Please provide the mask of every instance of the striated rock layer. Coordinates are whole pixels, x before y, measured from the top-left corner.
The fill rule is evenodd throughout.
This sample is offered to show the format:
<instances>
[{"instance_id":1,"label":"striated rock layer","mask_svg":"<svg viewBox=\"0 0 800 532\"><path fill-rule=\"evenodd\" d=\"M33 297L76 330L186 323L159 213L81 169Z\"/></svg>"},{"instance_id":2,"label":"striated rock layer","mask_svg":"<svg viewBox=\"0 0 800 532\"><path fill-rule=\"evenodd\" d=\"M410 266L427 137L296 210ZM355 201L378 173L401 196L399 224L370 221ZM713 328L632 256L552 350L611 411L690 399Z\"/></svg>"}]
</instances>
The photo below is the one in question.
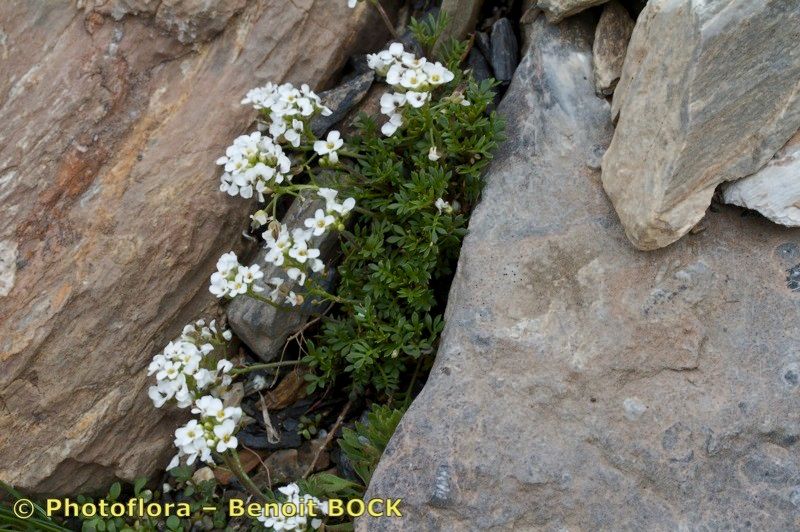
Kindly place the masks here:
<instances>
[{"instance_id":1,"label":"striated rock layer","mask_svg":"<svg viewBox=\"0 0 800 532\"><path fill-rule=\"evenodd\" d=\"M614 94L613 110L619 117L614 138L603 160L602 182L632 242L639 249L651 250L667 246L688 232L703 217L718 184L754 174L800 127L800 47L797 42L800 13L797 2L781 0L716 0L651 0L640 14L627 51L622 75Z\"/></svg>"},{"instance_id":2,"label":"striated rock layer","mask_svg":"<svg viewBox=\"0 0 800 532\"><path fill-rule=\"evenodd\" d=\"M427 384L402 421L374 475L366 497L402 497L403 518L359 520L359 530L658 530L797 529L800 504L800 322L800 230L789 230L726 208L708 216L707 229L664 250L642 254L631 247L599 181L598 159L612 136L609 106L593 91L591 56L592 24L578 16L552 27L541 16L526 29L527 53L499 110L508 118L507 139L488 172L488 185L472 219L448 302L447 321L437 358Z\"/></svg>"},{"instance_id":3,"label":"striated rock layer","mask_svg":"<svg viewBox=\"0 0 800 532\"><path fill-rule=\"evenodd\" d=\"M17 0L0 2L0 56L3 62L0 84L0 308L0 479L27 491L72 493L104 485L116 477L130 479L162 467L177 420L149 405L146 367L152 355L211 303L206 284L218 256L233 246L247 221L247 204L219 193L215 159L247 123L254 112L238 104L246 90L267 80L305 82L318 87L328 82L356 45L365 49L384 40L361 28L382 28L366 5L352 11L342 1L170 1L53 2L45 0Z\"/></svg>"}]
</instances>

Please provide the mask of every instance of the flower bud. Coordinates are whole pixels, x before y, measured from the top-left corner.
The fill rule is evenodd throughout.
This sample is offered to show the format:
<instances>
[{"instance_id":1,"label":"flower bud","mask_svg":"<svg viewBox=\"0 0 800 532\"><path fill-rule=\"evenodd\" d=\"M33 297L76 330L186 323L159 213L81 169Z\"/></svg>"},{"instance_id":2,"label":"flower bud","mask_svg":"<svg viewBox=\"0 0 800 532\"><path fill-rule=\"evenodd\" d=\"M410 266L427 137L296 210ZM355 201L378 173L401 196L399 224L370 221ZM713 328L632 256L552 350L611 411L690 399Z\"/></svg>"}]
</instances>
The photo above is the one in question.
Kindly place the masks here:
<instances>
[{"instance_id":1,"label":"flower bud","mask_svg":"<svg viewBox=\"0 0 800 532\"><path fill-rule=\"evenodd\" d=\"M282 226L281 225L278 221L273 219L269 223L268 227L268 231L270 231L273 237L273 238L277 239L279 237Z\"/></svg>"}]
</instances>

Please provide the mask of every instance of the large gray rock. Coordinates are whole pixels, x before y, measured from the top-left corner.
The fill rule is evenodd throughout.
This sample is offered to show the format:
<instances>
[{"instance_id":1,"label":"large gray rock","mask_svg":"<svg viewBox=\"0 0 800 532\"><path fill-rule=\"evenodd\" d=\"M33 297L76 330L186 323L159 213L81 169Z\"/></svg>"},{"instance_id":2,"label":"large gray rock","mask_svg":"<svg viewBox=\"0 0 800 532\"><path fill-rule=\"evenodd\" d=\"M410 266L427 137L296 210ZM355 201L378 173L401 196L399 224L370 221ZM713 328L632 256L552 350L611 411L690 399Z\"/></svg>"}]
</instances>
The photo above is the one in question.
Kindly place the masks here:
<instances>
[{"instance_id":1,"label":"large gray rock","mask_svg":"<svg viewBox=\"0 0 800 532\"><path fill-rule=\"evenodd\" d=\"M612 94L621 75L627 48L634 26L634 22L626 8L616 0L612 1L605 5L596 29L593 47L593 67L595 84L598 94L605 95Z\"/></svg>"},{"instance_id":2,"label":"large gray rock","mask_svg":"<svg viewBox=\"0 0 800 532\"><path fill-rule=\"evenodd\" d=\"M752 174L762 167L800 127L800 47L797 42L800 13L797 2L781 0L651 0L640 14L628 50L621 79L615 92L613 107L619 118L613 141L603 160L603 183L632 242L639 248L649 250L666 246L684 235L703 217L718 184Z\"/></svg>"},{"instance_id":3,"label":"large gray rock","mask_svg":"<svg viewBox=\"0 0 800 532\"><path fill-rule=\"evenodd\" d=\"M573 15L592 7L603 4L609 0L537 0L536 6L543 10L548 20L554 23L561 21L565 18Z\"/></svg>"},{"instance_id":4,"label":"large gray rock","mask_svg":"<svg viewBox=\"0 0 800 532\"><path fill-rule=\"evenodd\" d=\"M782 149L761 169L751 176L732 183L725 188L723 197L725 202L755 210L777 223L789 226L800 226L800 130Z\"/></svg>"},{"instance_id":5,"label":"large gray rock","mask_svg":"<svg viewBox=\"0 0 800 532\"><path fill-rule=\"evenodd\" d=\"M787 277L800 277L800 231L785 229L727 208L709 215L707 231L688 237L667 250L642 254L631 247L600 185L597 158L611 138L609 106L593 92L590 53L591 25L578 17L550 27L541 16L527 30L527 52L500 110L508 119L507 141L490 168L484 198L473 215L448 303L447 322L437 358L427 384L402 421L374 475L366 497L403 497L403 518L361 520L360 530L665 530L796 529L800 515L800 361L797 344L800 333L800 295L787 285Z\"/></svg>"}]
</instances>

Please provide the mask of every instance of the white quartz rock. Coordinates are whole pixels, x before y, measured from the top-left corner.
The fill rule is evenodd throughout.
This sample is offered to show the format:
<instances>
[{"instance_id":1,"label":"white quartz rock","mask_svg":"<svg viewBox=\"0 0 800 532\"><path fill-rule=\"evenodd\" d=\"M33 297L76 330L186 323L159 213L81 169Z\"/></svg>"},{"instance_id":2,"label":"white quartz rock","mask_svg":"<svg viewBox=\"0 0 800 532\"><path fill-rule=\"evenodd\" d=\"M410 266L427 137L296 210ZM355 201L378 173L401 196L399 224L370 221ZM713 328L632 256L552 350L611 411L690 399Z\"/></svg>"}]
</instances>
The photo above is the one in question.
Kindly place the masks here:
<instances>
[{"instance_id":1,"label":"white quartz rock","mask_svg":"<svg viewBox=\"0 0 800 532\"><path fill-rule=\"evenodd\" d=\"M752 175L727 185L723 193L724 202L755 210L776 223L788 226L800 226L800 130L787 143L762 169Z\"/></svg>"}]
</instances>

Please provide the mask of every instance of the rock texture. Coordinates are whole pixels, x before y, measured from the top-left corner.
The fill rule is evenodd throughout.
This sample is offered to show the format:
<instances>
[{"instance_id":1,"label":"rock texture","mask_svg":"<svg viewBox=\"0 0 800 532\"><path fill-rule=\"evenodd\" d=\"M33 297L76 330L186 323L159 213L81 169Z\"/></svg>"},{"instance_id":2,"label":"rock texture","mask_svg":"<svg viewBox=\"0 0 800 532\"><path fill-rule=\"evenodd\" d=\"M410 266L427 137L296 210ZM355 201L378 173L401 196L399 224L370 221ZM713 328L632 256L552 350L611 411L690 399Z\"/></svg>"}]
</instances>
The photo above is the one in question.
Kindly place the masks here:
<instances>
[{"instance_id":1,"label":"rock texture","mask_svg":"<svg viewBox=\"0 0 800 532\"><path fill-rule=\"evenodd\" d=\"M322 310L313 305L311 300L306 301L299 311L295 309L291 311L280 309L258 300L240 296L231 301L227 309L228 323L237 336L243 341L264 361L270 361L280 355L287 338L305 322L310 314ZM324 200L294 201L281 222L289 228L304 228L303 221L308 218L312 218L316 210L325 206ZM259 265L264 273L264 279L279 277L285 279L286 287L300 293L299 285L286 277L283 269L265 261L267 251L263 247L259 252L254 262ZM313 237L310 242L321 251L320 259L327 261L338 238L336 233L330 231L321 236Z\"/></svg>"},{"instance_id":2,"label":"rock texture","mask_svg":"<svg viewBox=\"0 0 800 532\"><path fill-rule=\"evenodd\" d=\"M130 479L164 465L176 421L153 409L147 397L146 365L153 354L212 302L206 286L217 257L234 246L247 221L248 204L219 193L215 159L255 115L238 103L247 89L270 80L289 80L323 88L350 53L379 45L386 36L371 34L382 26L369 10L349 11L345 2L313 1L191 0L84 2L53 2L46 0L11 0L0 3L0 124L0 348L0 479L33 492L77 492L108 484L115 476Z\"/></svg>"},{"instance_id":3,"label":"rock texture","mask_svg":"<svg viewBox=\"0 0 800 532\"><path fill-rule=\"evenodd\" d=\"M605 5L596 29L593 47L593 70L596 90L598 94L605 95L612 94L621 75L627 48L634 26L634 22L627 10L617 0L613 0Z\"/></svg>"},{"instance_id":4,"label":"rock texture","mask_svg":"<svg viewBox=\"0 0 800 532\"><path fill-rule=\"evenodd\" d=\"M725 202L755 210L777 223L789 226L800 226L800 130L764 167L753 175L727 185L723 195Z\"/></svg>"},{"instance_id":5,"label":"rock texture","mask_svg":"<svg viewBox=\"0 0 800 532\"><path fill-rule=\"evenodd\" d=\"M609 0L538 0L535 5L544 11L546 16L549 21L554 23L559 22L565 18L576 14L589 8L606 3Z\"/></svg>"},{"instance_id":6,"label":"rock texture","mask_svg":"<svg viewBox=\"0 0 800 532\"><path fill-rule=\"evenodd\" d=\"M445 42L450 38L463 39L470 32L474 30L481 8L483 4L483 0L442 0L441 10L449 15L449 20L448 25L443 34L439 42Z\"/></svg>"},{"instance_id":7,"label":"rock texture","mask_svg":"<svg viewBox=\"0 0 800 532\"><path fill-rule=\"evenodd\" d=\"M800 48L797 44L800 13L796 3L779 0L721 0L714 2L694 0L651 0L639 16L628 50L622 77L615 92L613 110L620 115L614 139L603 161L603 183L632 242L640 249L650 250L666 246L684 235L703 217L718 184L755 173L800 129Z\"/></svg>"},{"instance_id":8,"label":"rock texture","mask_svg":"<svg viewBox=\"0 0 800 532\"><path fill-rule=\"evenodd\" d=\"M595 95L591 74L591 22L576 16L552 27L541 16L527 30L527 50L500 110L508 119L507 139L489 170L487 187L472 219L448 302L447 321L439 352L427 384L404 417L374 476L366 497L402 497L404 517L358 521L359 530L668 530L797 529L800 512L800 360L797 348L800 308L800 262L800 232L741 215L734 207L709 214L706 230L662 251L641 254L630 246L600 184L596 161L612 135L608 104Z\"/></svg>"}]
</instances>

